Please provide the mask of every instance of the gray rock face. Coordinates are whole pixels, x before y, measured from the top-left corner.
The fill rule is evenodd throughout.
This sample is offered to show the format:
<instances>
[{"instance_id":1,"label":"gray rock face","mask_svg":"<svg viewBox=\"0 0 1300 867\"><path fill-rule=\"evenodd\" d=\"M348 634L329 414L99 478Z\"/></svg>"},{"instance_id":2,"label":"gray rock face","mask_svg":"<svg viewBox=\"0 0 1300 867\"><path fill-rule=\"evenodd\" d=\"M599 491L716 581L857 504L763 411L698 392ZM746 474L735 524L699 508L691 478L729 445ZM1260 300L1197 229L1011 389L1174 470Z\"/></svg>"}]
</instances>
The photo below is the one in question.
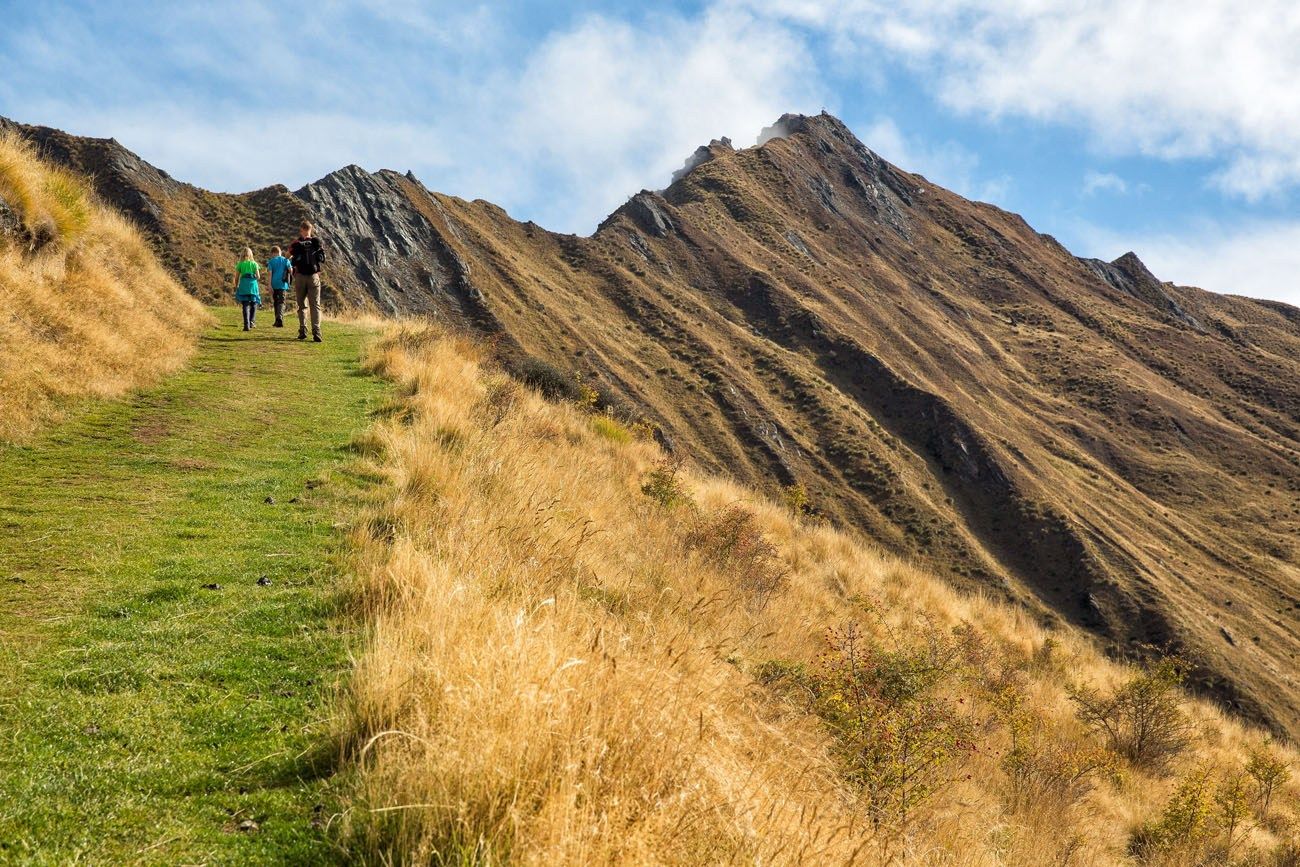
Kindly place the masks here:
<instances>
[{"instance_id":1,"label":"gray rock face","mask_svg":"<svg viewBox=\"0 0 1300 867\"><path fill-rule=\"evenodd\" d=\"M643 191L631 199L615 213L625 215L639 228L649 234L661 238L666 237L675 230L675 224L664 208L656 195L647 191Z\"/></svg>"},{"instance_id":2,"label":"gray rock face","mask_svg":"<svg viewBox=\"0 0 1300 867\"><path fill-rule=\"evenodd\" d=\"M392 171L368 172L354 165L335 172L293 193L313 216L327 249L327 269L339 283L368 294L382 311L393 313L422 313L464 324L492 327L483 293L472 282L469 265L448 240L458 232L434 196L409 174L405 176Z\"/></svg>"},{"instance_id":3,"label":"gray rock face","mask_svg":"<svg viewBox=\"0 0 1300 867\"><path fill-rule=\"evenodd\" d=\"M731 140L725 137L719 140L714 140L708 145L702 145L686 160L682 168L673 173L670 183L675 183L697 167L714 159L719 151L728 152L734 150Z\"/></svg>"},{"instance_id":4,"label":"gray rock face","mask_svg":"<svg viewBox=\"0 0 1300 867\"><path fill-rule=\"evenodd\" d=\"M1135 253L1129 252L1111 262L1090 258L1080 258L1080 262L1092 272L1110 286L1150 305L1163 312L1171 318L1198 331L1204 331L1202 324L1185 310L1169 292L1164 284L1156 278Z\"/></svg>"}]
</instances>

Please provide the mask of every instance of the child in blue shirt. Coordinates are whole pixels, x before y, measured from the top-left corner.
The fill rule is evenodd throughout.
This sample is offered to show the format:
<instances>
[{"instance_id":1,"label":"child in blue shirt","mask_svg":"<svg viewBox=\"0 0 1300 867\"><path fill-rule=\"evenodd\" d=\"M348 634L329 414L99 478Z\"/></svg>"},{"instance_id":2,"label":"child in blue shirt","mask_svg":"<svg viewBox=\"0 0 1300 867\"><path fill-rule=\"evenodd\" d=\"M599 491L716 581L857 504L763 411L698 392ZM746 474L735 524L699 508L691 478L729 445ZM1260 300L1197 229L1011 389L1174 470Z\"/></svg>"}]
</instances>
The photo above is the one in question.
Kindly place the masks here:
<instances>
[{"instance_id":1,"label":"child in blue shirt","mask_svg":"<svg viewBox=\"0 0 1300 867\"><path fill-rule=\"evenodd\" d=\"M289 285L291 266L290 260L282 255L281 247L275 246L273 250L273 256L267 263L267 269L270 274L275 316L274 327L279 328L284 327L283 314L287 289Z\"/></svg>"}]
</instances>

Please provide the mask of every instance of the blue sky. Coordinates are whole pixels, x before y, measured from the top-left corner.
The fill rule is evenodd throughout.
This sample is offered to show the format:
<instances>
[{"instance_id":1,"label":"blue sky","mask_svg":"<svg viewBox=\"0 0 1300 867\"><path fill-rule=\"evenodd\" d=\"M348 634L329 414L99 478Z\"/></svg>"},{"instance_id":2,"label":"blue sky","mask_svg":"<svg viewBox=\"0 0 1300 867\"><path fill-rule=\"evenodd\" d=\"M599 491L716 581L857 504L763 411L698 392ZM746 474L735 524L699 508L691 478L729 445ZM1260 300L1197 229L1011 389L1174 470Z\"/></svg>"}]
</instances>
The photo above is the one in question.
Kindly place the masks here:
<instances>
[{"instance_id":1,"label":"blue sky","mask_svg":"<svg viewBox=\"0 0 1300 867\"><path fill-rule=\"evenodd\" d=\"M345 164L414 171L430 188L490 200L551 229L586 233L637 189L660 187L697 145L724 134L743 146L783 112L831 110L885 158L962 193L1015 211L1080 254L1111 258L1134 248L1162 279L1300 304L1300 5L1287 0L1090 0L698 0L691 2L452 3L379 0L306 4L0 1L0 115L118 140L182 180L235 192L282 181L294 188Z\"/></svg>"}]
</instances>

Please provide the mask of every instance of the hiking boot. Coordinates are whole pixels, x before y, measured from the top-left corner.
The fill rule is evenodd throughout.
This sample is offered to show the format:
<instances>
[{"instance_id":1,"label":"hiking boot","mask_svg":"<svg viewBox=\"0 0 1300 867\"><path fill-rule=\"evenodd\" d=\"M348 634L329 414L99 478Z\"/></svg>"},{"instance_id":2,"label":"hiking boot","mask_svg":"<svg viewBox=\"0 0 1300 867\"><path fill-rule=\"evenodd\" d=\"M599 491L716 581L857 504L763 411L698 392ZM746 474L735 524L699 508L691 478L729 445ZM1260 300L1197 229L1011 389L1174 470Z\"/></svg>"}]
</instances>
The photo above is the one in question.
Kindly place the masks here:
<instances>
[{"instance_id":1,"label":"hiking boot","mask_svg":"<svg viewBox=\"0 0 1300 867\"><path fill-rule=\"evenodd\" d=\"M322 342L322 338L320 334L313 334L313 342L319 343Z\"/></svg>"},{"instance_id":2,"label":"hiking boot","mask_svg":"<svg viewBox=\"0 0 1300 867\"><path fill-rule=\"evenodd\" d=\"M307 333L305 329L300 329L300 330L297 336L297 340L307 340Z\"/></svg>"},{"instance_id":3,"label":"hiking boot","mask_svg":"<svg viewBox=\"0 0 1300 867\"><path fill-rule=\"evenodd\" d=\"M273 328L283 328L284 326L283 321L276 320L273 324Z\"/></svg>"}]
</instances>

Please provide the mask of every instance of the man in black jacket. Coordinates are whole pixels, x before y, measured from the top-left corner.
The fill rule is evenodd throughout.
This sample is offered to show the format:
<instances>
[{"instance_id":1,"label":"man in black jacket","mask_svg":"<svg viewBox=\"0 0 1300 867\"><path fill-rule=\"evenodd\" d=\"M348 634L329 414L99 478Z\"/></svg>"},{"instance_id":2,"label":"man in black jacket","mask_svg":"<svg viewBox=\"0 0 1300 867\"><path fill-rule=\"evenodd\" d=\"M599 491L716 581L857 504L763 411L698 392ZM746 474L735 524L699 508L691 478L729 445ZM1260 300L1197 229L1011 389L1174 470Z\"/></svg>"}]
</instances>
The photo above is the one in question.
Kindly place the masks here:
<instances>
[{"instance_id":1,"label":"man in black jacket","mask_svg":"<svg viewBox=\"0 0 1300 867\"><path fill-rule=\"evenodd\" d=\"M306 313L310 307L312 337L315 342L321 342L321 281L320 274L325 254L320 240L314 237L312 224L304 220L300 226L300 236L290 245L289 254L293 269L293 280L299 325L298 340L305 340L307 336Z\"/></svg>"}]
</instances>

